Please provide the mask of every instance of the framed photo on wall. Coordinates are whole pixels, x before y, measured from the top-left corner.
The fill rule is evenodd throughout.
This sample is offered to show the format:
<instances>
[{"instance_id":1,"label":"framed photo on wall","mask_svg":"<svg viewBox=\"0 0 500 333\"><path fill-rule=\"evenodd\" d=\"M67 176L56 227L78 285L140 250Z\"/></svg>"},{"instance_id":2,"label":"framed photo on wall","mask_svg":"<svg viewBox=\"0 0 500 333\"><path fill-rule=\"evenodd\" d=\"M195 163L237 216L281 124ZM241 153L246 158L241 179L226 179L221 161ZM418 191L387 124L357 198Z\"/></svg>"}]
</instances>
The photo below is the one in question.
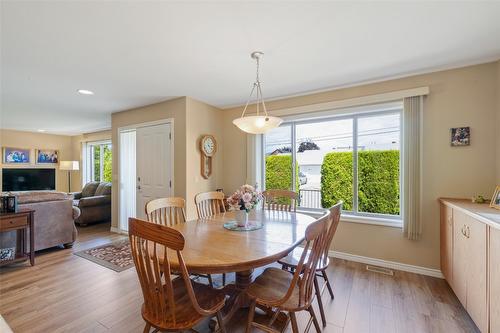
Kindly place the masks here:
<instances>
[{"instance_id":1,"label":"framed photo on wall","mask_svg":"<svg viewBox=\"0 0 500 333\"><path fill-rule=\"evenodd\" d=\"M469 146L470 144L470 127L460 127L456 128L451 128L451 146Z\"/></svg>"},{"instance_id":2,"label":"framed photo on wall","mask_svg":"<svg viewBox=\"0 0 500 333\"><path fill-rule=\"evenodd\" d=\"M36 163L39 164L57 164L59 161L58 156L58 152L57 150L45 149L37 149L36 152Z\"/></svg>"},{"instance_id":3,"label":"framed photo on wall","mask_svg":"<svg viewBox=\"0 0 500 333\"><path fill-rule=\"evenodd\" d=\"M6 164L29 164L30 162L30 154L31 150L29 149L18 148L4 147L3 150L3 163Z\"/></svg>"},{"instance_id":4,"label":"framed photo on wall","mask_svg":"<svg viewBox=\"0 0 500 333\"><path fill-rule=\"evenodd\" d=\"M499 184L496 188L491 200L490 205L490 207L492 207L500 210L500 186Z\"/></svg>"}]
</instances>

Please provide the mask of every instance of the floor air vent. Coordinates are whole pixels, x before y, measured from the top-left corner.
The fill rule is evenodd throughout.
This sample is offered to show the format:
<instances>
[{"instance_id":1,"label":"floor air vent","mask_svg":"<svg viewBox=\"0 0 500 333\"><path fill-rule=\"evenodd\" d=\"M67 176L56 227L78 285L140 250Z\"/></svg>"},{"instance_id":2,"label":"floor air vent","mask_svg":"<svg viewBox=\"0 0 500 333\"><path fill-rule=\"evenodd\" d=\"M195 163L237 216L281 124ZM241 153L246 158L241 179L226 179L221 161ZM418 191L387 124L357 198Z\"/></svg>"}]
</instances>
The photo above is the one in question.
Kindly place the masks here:
<instances>
[{"instance_id":1,"label":"floor air vent","mask_svg":"<svg viewBox=\"0 0 500 333\"><path fill-rule=\"evenodd\" d=\"M394 276L394 271L390 269L374 266L368 265L366 266L366 270L371 271L377 273L393 276Z\"/></svg>"}]
</instances>

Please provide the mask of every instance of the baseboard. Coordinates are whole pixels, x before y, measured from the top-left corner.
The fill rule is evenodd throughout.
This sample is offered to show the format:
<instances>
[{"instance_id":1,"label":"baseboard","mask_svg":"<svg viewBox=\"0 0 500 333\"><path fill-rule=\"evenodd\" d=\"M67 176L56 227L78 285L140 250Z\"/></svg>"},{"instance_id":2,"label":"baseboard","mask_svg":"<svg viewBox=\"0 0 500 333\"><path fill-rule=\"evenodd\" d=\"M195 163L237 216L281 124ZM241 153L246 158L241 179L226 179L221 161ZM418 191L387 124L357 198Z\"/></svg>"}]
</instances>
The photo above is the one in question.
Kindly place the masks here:
<instances>
[{"instance_id":1,"label":"baseboard","mask_svg":"<svg viewBox=\"0 0 500 333\"><path fill-rule=\"evenodd\" d=\"M332 257L346 260L356 262L387 268L408 272L429 276L439 278L445 278L440 270L406 264L397 262L368 257L351 254L343 252L329 250L329 256Z\"/></svg>"},{"instance_id":2,"label":"baseboard","mask_svg":"<svg viewBox=\"0 0 500 333\"><path fill-rule=\"evenodd\" d=\"M114 227L112 226L110 230L112 232L121 234L128 235L128 232L123 230L116 227Z\"/></svg>"}]
</instances>

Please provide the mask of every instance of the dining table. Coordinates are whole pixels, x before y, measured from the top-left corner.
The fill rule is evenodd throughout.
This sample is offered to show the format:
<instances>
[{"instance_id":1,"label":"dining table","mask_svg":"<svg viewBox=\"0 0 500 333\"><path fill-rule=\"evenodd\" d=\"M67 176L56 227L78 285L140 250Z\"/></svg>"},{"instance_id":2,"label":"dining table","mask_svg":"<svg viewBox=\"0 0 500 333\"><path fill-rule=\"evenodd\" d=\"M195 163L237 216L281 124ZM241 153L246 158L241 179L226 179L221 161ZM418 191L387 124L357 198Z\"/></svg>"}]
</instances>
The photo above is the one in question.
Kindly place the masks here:
<instances>
[{"instance_id":1,"label":"dining table","mask_svg":"<svg viewBox=\"0 0 500 333\"><path fill-rule=\"evenodd\" d=\"M304 213L272 210L253 210L249 213L248 224L257 230L243 231L229 230L223 226L235 221L235 212L230 211L214 215L210 217L191 220L171 227L181 232L185 240L185 246L182 252L183 259L190 274L204 274L235 273L235 282L222 287L228 296L223 312L224 322L228 322L239 308L247 306L249 302L244 292L253 280L254 269L271 264L284 257L304 241L306 227L317 219ZM174 251L170 251L168 258L173 270L179 267L178 259Z\"/></svg>"}]
</instances>

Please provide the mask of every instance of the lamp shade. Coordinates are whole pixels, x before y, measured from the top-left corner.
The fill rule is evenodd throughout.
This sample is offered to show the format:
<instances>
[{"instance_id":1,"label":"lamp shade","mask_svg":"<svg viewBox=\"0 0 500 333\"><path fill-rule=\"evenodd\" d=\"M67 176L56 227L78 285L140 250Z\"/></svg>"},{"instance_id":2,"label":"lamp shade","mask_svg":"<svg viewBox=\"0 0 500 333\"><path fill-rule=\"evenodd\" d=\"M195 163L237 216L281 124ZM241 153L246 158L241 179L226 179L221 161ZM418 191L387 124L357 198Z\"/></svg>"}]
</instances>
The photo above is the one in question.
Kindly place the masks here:
<instances>
[{"instance_id":1,"label":"lamp shade","mask_svg":"<svg viewBox=\"0 0 500 333\"><path fill-rule=\"evenodd\" d=\"M237 126L241 130L248 133L253 134L263 134L269 131L274 128L278 127L283 121L281 118L265 115L261 116L244 116L233 120L233 124Z\"/></svg>"},{"instance_id":2,"label":"lamp shade","mask_svg":"<svg viewBox=\"0 0 500 333\"><path fill-rule=\"evenodd\" d=\"M59 169L62 170L74 171L79 170L79 161L60 161Z\"/></svg>"}]
</instances>

